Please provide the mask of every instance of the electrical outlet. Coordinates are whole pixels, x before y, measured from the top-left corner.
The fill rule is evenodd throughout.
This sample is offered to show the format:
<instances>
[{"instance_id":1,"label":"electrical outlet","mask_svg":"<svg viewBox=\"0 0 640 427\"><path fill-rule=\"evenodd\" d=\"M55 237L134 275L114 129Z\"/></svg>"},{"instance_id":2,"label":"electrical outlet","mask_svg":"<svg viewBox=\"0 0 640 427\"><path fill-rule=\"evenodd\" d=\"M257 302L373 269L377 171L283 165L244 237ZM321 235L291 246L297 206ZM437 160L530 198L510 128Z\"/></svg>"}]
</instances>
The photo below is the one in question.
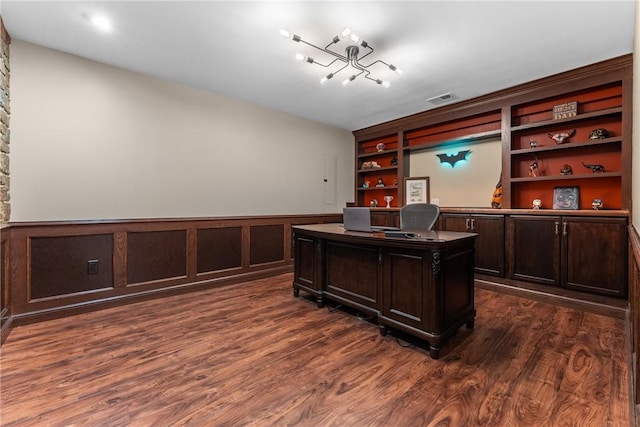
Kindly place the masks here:
<instances>
[{"instance_id":1,"label":"electrical outlet","mask_svg":"<svg viewBox=\"0 0 640 427\"><path fill-rule=\"evenodd\" d=\"M96 274L98 273L99 261L97 260L89 260L87 264L87 273L91 275L92 274Z\"/></svg>"}]
</instances>

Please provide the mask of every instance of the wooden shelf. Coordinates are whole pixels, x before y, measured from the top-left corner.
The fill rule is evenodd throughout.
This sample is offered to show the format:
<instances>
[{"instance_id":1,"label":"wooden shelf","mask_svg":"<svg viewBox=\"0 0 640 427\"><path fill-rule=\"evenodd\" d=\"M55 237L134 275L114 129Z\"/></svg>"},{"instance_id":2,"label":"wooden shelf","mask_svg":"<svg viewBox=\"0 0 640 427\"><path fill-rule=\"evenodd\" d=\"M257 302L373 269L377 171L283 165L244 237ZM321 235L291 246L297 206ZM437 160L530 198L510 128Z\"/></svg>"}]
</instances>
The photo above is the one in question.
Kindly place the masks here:
<instances>
[{"instance_id":1,"label":"wooden shelf","mask_svg":"<svg viewBox=\"0 0 640 427\"><path fill-rule=\"evenodd\" d=\"M390 166L388 167L373 168L365 169L360 169L356 172L361 173L368 173L384 171L388 171L397 170L397 166Z\"/></svg>"},{"instance_id":2,"label":"wooden shelf","mask_svg":"<svg viewBox=\"0 0 640 427\"><path fill-rule=\"evenodd\" d=\"M580 114L569 118L553 120L553 119L511 127L512 132L516 131L532 129L565 123L569 123L601 117L612 115L621 114L622 112L622 107L617 107L588 113Z\"/></svg>"},{"instance_id":3,"label":"wooden shelf","mask_svg":"<svg viewBox=\"0 0 640 427\"><path fill-rule=\"evenodd\" d=\"M492 130L468 135L457 138L433 142L419 144L403 147L404 152L408 152L428 149L437 148L443 146L450 146L455 144L472 143L497 137L501 137L501 130Z\"/></svg>"},{"instance_id":4,"label":"wooden shelf","mask_svg":"<svg viewBox=\"0 0 640 427\"><path fill-rule=\"evenodd\" d=\"M532 154L559 150L574 149L607 144L620 143L622 142L622 137L611 137L611 138L592 140L581 142L569 142L564 144L560 144L545 146L540 146L533 148L511 150L511 154L512 156L528 154Z\"/></svg>"},{"instance_id":5,"label":"wooden shelf","mask_svg":"<svg viewBox=\"0 0 640 427\"><path fill-rule=\"evenodd\" d=\"M597 179L615 177L622 177L622 172L602 172L600 173L581 174L563 175L542 176L536 177L523 177L511 178L511 183L524 182L554 181L569 180L573 180L580 179L578 180L589 179Z\"/></svg>"},{"instance_id":6,"label":"wooden shelf","mask_svg":"<svg viewBox=\"0 0 640 427\"><path fill-rule=\"evenodd\" d=\"M378 156L391 155L396 155L397 151L394 149L387 149L387 150L372 152L373 153L368 153L358 154L358 159L374 157Z\"/></svg>"},{"instance_id":7,"label":"wooden shelf","mask_svg":"<svg viewBox=\"0 0 640 427\"><path fill-rule=\"evenodd\" d=\"M396 189L399 187L396 185L392 185L390 186L378 187L374 186L370 187L358 187L357 190L360 191L382 190L392 189Z\"/></svg>"}]
</instances>

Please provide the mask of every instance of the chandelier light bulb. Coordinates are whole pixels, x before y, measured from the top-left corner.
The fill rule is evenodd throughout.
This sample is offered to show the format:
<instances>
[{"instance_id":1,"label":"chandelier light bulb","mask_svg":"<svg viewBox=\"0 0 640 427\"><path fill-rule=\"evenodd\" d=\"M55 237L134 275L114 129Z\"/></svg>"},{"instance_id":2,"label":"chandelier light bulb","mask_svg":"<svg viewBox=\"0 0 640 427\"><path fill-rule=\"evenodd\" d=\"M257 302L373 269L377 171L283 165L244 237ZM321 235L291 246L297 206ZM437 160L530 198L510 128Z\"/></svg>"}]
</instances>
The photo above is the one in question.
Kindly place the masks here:
<instances>
[{"instance_id":1,"label":"chandelier light bulb","mask_svg":"<svg viewBox=\"0 0 640 427\"><path fill-rule=\"evenodd\" d=\"M282 27L279 32L281 36L285 37L286 38L291 38L291 33L287 30L283 28Z\"/></svg>"},{"instance_id":2,"label":"chandelier light bulb","mask_svg":"<svg viewBox=\"0 0 640 427\"><path fill-rule=\"evenodd\" d=\"M360 41L359 35L358 37L355 33L353 35L352 33L350 37L351 39L351 40L357 43Z\"/></svg>"},{"instance_id":3,"label":"chandelier light bulb","mask_svg":"<svg viewBox=\"0 0 640 427\"><path fill-rule=\"evenodd\" d=\"M346 86L348 84L352 81L355 80L356 76L354 75L351 76L343 81L342 84Z\"/></svg>"},{"instance_id":4,"label":"chandelier light bulb","mask_svg":"<svg viewBox=\"0 0 640 427\"><path fill-rule=\"evenodd\" d=\"M300 53L296 53L295 58L296 60L300 61L304 61L306 60L306 56Z\"/></svg>"},{"instance_id":5,"label":"chandelier light bulb","mask_svg":"<svg viewBox=\"0 0 640 427\"><path fill-rule=\"evenodd\" d=\"M346 27L348 28L343 29L341 33L340 32L340 37L343 38L349 35L351 32L350 28Z\"/></svg>"},{"instance_id":6,"label":"chandelier light bulb","mask_svg":"<svg viewBox=\"0 0 640 427\"><path fill-rule=\"evenodd\" d=\"M329 74L321 79L321 84L323 84L325 83L332 78L333 78L334 74L332 73Z\"/></svg>"},{"instance_id":7,"label":"chandelier light bulb","mask_svg":"<svg viewBox=\"0 0 640 427\"><path fill-rule=\"evenodd\" d=\"M392 64L390 64L389 67L392 71L396 72L398 75L402 75L403 71Z\"/></svg>"}]
</instances>

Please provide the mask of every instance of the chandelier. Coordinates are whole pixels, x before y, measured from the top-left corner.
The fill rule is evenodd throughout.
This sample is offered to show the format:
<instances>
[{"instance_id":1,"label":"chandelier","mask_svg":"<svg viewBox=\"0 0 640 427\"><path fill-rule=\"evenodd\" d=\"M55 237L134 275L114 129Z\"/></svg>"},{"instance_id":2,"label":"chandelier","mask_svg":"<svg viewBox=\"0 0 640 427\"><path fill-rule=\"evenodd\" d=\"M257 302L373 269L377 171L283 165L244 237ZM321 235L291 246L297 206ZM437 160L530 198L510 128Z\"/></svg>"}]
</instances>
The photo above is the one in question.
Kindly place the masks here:
<instances>
[{"instance_id":1,"label":"chandelier","mask_svg":"<svg viewBox=\"0 0 640 427\"><path fill-rule=\"evenodd\" d=\"M292 39L294 42L303 43L316 49L326 53L334 57L332 61L327 64L321 63L308 56L301 53L296 53L296 59L312 64L316 64L325 68L330 68L336 63L343 65L334 71L330 72L319 81L324 83L331 79L339 72L350 66L355 70L353 74L343 80L342 84L347 85L361 75L381 86L385 87L389 87L390 83L370 76L371 72L369 68L376 64L382 64L398 74L402 75L402 70L392 64L387 63L381 60L377 60L366 65L362 64L360 61L374 52L374 50L367 42L351 32L350 28L345 28L340 34L336 35L326 47L322 48L304 40L298 35L292 33L285 29L280 29L280 34L284 37ZM330 48L338 43L348 35L355 44L347 46L344 55Z\"/></svg>"}]
</instances>

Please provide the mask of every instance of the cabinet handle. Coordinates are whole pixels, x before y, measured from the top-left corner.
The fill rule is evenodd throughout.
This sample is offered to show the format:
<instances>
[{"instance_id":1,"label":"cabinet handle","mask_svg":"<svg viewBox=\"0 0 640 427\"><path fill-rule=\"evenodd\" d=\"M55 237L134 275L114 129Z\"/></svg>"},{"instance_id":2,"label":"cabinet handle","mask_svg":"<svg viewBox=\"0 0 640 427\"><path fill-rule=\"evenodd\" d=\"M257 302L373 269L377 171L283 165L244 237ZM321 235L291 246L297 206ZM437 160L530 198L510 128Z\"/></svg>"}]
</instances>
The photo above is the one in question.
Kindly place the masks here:
<instances>
[{"instance_id":1,"label":"cabinet handle","mask_svg":"<svg viewBox=\"0 0 640 427\"><path fill-rule=\"evenodd\" d=\"M475 219L471 219L471 231L475 231Z\"/></svg>"},{"instance_id":2,"label":"cabinet handle","mask_svg":"<svg viewBox=\"0 0 640 427\"><path fill-rule=\"evenodd\" d=\"M470 230L470 220L468 217L465 222L465 228L466 230Z\"/></svg>"},{"instance_id":3,"label":"cabinet handle","mask_svg":"<svg viewBox=\"0 0 640 427\"><path fill-rule=\"evenodd\" d=\"M563 236L567 236L568 233L567 228L567 223L565 222L563 222L563 230L562 232Z\"/></svg>"},{"instance_id":4,"label":"cabinet handle","mask_svg":"<svg viewBox=\"0 0 640 427\"><path fill-rule=\"evenodd\" d=\"M559 222L555 222L555 235L558 236L559 234Z\"/></svg>"}]
</instances>

